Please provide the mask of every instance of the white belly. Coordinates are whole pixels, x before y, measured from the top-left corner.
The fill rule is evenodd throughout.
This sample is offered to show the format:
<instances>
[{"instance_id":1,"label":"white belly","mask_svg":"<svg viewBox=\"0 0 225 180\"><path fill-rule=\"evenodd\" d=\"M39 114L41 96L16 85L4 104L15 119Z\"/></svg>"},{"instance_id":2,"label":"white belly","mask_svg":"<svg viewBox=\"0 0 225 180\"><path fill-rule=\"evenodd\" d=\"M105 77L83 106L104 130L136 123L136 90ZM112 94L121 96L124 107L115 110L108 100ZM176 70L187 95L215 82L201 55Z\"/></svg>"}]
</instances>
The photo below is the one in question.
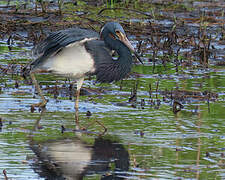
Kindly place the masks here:
<instances>
[{"instance_id":1,"label":"white belly","mask_svg":"<svg viewBox=\"0 0 225 180\"><path fill-rule=\"evenodd\" d=\"M94 72L95 68L94 67L94 61L92 57L86 50L83 44L83 43L76 42L76 43L71 44L64 48L62 51L51 57L43 64L43 67L58 74L61 74L76 77L74 78L79 78L83 76L86 73L90 72Z\"/></svg>"}]
</instances>

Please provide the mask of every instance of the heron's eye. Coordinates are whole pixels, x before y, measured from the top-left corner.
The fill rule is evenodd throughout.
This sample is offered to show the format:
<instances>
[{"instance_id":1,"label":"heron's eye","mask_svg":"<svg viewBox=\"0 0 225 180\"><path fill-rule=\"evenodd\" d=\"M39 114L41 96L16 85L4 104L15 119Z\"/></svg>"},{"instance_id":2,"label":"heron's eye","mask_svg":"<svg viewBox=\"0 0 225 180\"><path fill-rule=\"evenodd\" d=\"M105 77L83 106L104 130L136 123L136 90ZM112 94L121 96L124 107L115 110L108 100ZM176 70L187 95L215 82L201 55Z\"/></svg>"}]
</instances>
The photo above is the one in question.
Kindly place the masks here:
<instances>
[{"instance_id":1,"label":"heron's eye","mask_svg":"<svg viewBox=\"0 0 225 180\"><path fill-rule=\"evenodd\" d=\"M118 30L115 31L115 32L117 36L120 40L124 39L124 36L122 32Z\"/></svg>"},{"instance_id":2,"label":"heron's eye","mask_svg":"<svg viewBox=\"0 0 225 180\"><path fill-rule=\"evenodd\" d=\"M109 36L113 39L115 40L116 38L114 34L110 33Z\"/></svg>"},{"instance_id":3,"label":"heron's eye","mask_svg":"<svg viewBox=\"0 0 225 180\"><path fill-rule=\"evenodd\" d=\"M118 37L122 36L121 35L121 32L118 30L115 31L115 32Z\"/></svg>"}]
</instances>

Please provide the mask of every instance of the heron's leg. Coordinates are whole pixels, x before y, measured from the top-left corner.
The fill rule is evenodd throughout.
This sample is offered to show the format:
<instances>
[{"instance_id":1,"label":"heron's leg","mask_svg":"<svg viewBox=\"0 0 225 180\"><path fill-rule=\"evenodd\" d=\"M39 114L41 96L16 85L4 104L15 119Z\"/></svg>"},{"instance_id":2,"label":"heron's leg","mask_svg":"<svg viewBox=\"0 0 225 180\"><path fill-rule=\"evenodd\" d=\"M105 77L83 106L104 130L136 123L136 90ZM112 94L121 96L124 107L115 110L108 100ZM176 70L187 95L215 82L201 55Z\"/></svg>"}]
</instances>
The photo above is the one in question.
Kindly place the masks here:
<instances>
[{"instance_id":1,"label":"heron's leg","mask_svg":"<svg viewBox=\"0 0 225 180\"><path fill-rule=\"evenodd\" d=\"M48 102L45 98L42 93L42 91L35 77L34 72L31 72L30 74L32 81L33 85L34 84L39 96L41 97L42 101L36 104L32 104L31 106L32 108L37 107L45 107L45 106L47 103Z\"/></svg>"},{"instance_id":2,"label":"heron's leg","mask_svg":"<svg viewBox=\"0 0 225 180\"><path fill-rule=\"evenodd\" d=\"M84 79L85 78L79 78L81 79L77 80L77 89L76 93L75 108L75 117L76 129L79 129L80 128L79 121L79 102L80 90L82 86Z\"/></svg>"},{"instance_id":3,"label":"heron's leg","mask_svg":"<svg viewBox=\"0 0 225 180\"><path fill-rule=\"evenodd\" d=\"M42 125L41 127L40 122L43 116L46 111L46 109L44 108L42 108L41 111L39 118L35 121L35 123L33 127L33 131L35 131L39 129L41 129Z\"/></svg>"}]
</instances>

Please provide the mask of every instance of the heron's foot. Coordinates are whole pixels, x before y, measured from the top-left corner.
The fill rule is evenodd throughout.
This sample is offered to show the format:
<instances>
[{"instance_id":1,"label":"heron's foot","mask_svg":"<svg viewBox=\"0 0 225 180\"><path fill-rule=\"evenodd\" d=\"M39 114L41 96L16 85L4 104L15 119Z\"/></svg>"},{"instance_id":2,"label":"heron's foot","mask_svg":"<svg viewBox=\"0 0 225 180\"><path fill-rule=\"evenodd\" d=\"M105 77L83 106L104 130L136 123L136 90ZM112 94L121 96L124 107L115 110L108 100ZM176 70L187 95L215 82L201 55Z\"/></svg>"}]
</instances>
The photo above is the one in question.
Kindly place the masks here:
<instances>
[{"instance_id":1,"label":"heron's foot","mask_svg":"<svg viewBox=\"0 0 225 180\"><path fill-rule=\"evenodd\" d=\"M94 120L90 123L85 127L84 126L84 130L86 130L91 126L96 123L101 126L103 130L100 134L100 135L104 135L107 131L107 129L104 125L104 124L97 120Z\"/></svg>"},{"instance_id":2,"label":"heron's foot","mask_svg":"<svg viewBox=\"0 0 225 180\"><path fill-rule=\"evenodd\" d=\"M35 111L35 107L38 107L42 109L45 109L46 105L48 101L48 99L47 101L46 99L38 103L34 104L31 105L31 112L34 112Z\"/></svg>"},{"instance_id":3,"label":"heron's foot","mask_svg":"<svg viewBox=\"0 0 225 180\"><path fill-rule=\"evenodd\" d=\"M99 122L98 120L94 120L90 122L87 126L81 126L79 123L78 119L76 119L76 123L75 130L76 131L83 133L92 134L96 134L96 133L97 132L88 131L88 128L96 123L102 127L103 131L99 133L97 133L97 134L102 135L103 135L107 132L107 128L105 127L103 123Z\"/></svg>"}]
</instances>

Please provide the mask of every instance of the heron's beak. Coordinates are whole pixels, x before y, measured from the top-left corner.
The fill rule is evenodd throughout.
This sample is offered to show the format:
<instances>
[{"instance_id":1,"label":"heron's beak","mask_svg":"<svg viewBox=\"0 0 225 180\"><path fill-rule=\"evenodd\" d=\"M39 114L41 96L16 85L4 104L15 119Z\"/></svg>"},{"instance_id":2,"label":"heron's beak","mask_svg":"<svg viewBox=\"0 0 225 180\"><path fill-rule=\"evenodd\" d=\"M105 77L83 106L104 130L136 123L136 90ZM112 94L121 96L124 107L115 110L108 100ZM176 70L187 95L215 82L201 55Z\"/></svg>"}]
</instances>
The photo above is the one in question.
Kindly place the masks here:
<instances>
[{"instance_id":1,"label":"heron's beak","mask_svg":"<svg viewBox=\"0 0 225 180\"><path fill-rule=\"evenodd\" d=\"M132 52L133 52L137 59L143 64L142 60L141 59L130 42L127 38L126 35L125 35L121 32L117 30L116 33L117 37L118 35L119 40L123 42L131 51Z\"/></svg>"}]
</instances>

